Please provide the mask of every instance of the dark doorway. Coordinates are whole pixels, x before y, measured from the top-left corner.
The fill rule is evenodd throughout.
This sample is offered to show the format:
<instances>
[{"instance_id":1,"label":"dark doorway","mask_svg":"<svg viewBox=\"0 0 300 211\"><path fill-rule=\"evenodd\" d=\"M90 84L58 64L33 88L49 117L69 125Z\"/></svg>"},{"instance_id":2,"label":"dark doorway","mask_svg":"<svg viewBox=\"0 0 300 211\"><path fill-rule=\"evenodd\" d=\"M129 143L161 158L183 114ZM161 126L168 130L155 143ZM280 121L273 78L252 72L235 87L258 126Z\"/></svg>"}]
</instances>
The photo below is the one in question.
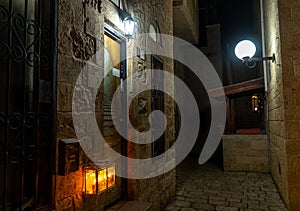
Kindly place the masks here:
<instances>
[{"instance_id":1,"label":"dark doorway","mask_svg":"<svg viewBox=\"0 0 300 211\"><path fill-rule=\"evenodd\" d=\"M162 70L160 71L152 71L152 97L151 102L152 100L152 111L159 110L159 111L164 112L164 92L160 91L159 87L163 88L164 86L163 68L163 61L158 57L152 54L151 59L151 66L152 70ZM152 157L155 157L165 152L165 141L164 134L152 143ZM152 120L154 124L152 125L160 125L161 128L165 127L164 126L164 119L162 113L159 118L155 119ZM152 133L156 133L155 128Z\"/></svg>"},{"instance_id":2,"label":"dark doorway","mask_svg":"<svg viewBox=\"0 0 300 211\"><path fill-rule=\"evenodd\" d=\"M2 0L0 4L0 82L1 86L0 93L0 203L0 210L30 210L43 209L51 204L52 176L54 165L53 159L54 147L55 98L54 94L55 84L55 50L56 43L55 30L56 18L55 14L56 6L56 1L48 0Z\"/></svg>"}]
</instances>

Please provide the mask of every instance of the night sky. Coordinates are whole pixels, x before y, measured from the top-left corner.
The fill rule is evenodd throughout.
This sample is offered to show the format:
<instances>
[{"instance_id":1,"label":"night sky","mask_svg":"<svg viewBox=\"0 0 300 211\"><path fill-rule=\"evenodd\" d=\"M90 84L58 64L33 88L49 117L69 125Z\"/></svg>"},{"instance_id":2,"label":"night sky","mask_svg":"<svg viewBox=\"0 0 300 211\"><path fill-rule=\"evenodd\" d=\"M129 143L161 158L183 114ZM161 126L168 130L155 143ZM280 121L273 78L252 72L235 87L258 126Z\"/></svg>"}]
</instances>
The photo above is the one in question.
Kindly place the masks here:
<instances>
[{"instance_id":1,"label":"night sky","mask_svg":"<svg viewBox=\"0 0 300 211\"><path fill-rule=\"evenodd\" d=\"M257 66L253 69L248 68L235 56L234 51L236 44L240 41L244 39L250 39L255 43L257 47L257 51L256 56L260 56L261 52L260 42L261 38L260 31L260 27L257 21L259 17L254 16L260 15L259 8L254 7L253 2L254 0L219 0L219 9L221 28L223 59L230 58L231 64L231 71L233 75L233 82L236 83L245 81L261 77L261 63L257 64ZM229 55L227 49L227 43L229 46ZM259 4L259 0L256 0L255 1ZM227 84L226 81L225 79L225 84Z\"/></svg>"},{"instance_id":2,"label":"night sky","mask_svg":"<svg viewBox=\"0 0 300 211\"><path fill-rule=\"evenodd\" d=\"M222 29L223 41L232 45L238 41L243 38L249 38L253 36L253 19L252 14L253 16L252 5L252 0L220 0L220 17Z\"/></svg>"}]
</instances>

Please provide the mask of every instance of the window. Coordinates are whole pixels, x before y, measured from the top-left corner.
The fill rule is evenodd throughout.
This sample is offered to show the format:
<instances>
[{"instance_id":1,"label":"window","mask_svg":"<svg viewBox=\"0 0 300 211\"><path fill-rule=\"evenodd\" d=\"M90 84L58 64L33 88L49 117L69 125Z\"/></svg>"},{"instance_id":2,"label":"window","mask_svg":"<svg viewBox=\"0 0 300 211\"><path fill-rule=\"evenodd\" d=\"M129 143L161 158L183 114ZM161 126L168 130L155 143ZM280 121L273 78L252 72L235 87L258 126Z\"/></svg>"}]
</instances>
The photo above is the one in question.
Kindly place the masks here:
<instances>
[{"instance_id":1,"label":"window","mask_svg":"<svg viewBox=\"0 0 300 211\"><path fill-rule=\"evenodd\" d=\"M162 45L161 40L161 34L159 26L156 20L155 24L150 24L149 28L149 32L148 32L151 39L157 43L161 45Z\"/></svg>"}]
</instances>

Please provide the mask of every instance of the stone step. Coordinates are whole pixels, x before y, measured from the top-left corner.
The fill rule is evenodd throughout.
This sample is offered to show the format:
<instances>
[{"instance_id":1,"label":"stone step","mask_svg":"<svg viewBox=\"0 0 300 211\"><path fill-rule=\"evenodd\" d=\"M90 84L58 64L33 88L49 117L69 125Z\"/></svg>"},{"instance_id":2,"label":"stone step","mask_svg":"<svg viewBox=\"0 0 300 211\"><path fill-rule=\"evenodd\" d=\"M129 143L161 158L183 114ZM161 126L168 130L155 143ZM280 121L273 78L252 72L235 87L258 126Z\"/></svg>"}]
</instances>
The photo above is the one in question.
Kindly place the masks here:
<instances>
[{"instance_id":1,"label":"stone step","mask_svg":"<svg viewBox=\"0 0 300 211\"><path fill-rule=\"evenodd\" d=\"M114 112L106 111L104 111L104 116L114 116Z\"/></svg>"},{"instance_id":2,"label":"stone step","mask_svg":"<svg viewBox=\"0 0 300 211\"><path fill-rule=\"evenodd\" d=\"M104 128L109 128L107 127L111 128L114 128L115 127L113 121L106 120L108 121L104 121L103 124Z\"/></svg>"},{"instance_id":3,"label":"stone step","mask_svg":"<svg viewBox=\"0 0 300 211\"><path fill-rule=\"evenodd\" d=\"M106 105L103 106L104 110L112 110L111 106L104 106Z\"/></svg>"},{"instance_id":4,"label":"stone step","mask_svg":"<svg viewBox=\"0 0 300 211\"><path fill-rule=\"evenodd\" d=\"M119 133L114 129L116 128L104 128L103 130L103 134L101 134L105 137L113 136Z\"/></svg>"},{"instance_id":5,"label":"stone step","mask_svg":"<svg viewBox=\"0 0 300 211\"><path fill-rule=\"evenodd\" d=\"M150 211L152 207L152 204L148 202L133 201L123 202L125 201L120 201L120 202L108 209L106 210L109 211Z\"/></svg>"},{"instance_id":6,"label":"stone step","mask_svg":"<svg viewBox=\"0 0 300 211\"><path fill-rule=\"evenodd\" d=\"M111 115L104 115L103 119L104 117L104 121L113 121L111 120L115 119L117 118Z\"/></svg>"},{"instance_id":7,"label":"stone step","mask_svg":"<svg viewBox=\"0 0 300 211\"><path fill-rule=\"evenodd\" d=\"M121 148L118 146L121 146L121 136L117 133L118 134L114 134L113 136L104 137L105 141L110 147L115 148L119 148L117 147Z\"/></svg>"}]
</instances>

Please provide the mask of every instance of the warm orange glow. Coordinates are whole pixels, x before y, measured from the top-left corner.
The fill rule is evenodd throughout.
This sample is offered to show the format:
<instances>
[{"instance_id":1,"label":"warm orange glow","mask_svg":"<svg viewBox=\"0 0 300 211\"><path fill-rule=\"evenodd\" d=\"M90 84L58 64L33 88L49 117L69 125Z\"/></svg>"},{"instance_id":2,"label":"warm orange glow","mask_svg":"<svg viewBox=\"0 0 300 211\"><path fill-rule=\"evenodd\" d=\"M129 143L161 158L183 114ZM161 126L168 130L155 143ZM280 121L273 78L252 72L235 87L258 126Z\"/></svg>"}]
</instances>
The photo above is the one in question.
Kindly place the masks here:
<instances>
[{"instance_id":1,"label":"warm orange glow","mask_svg":"<svg viewBox=\"0 0 300 211\"><path fill-rule=\"evenodd\" d=\"M107 170L108 172L107 176L108 184L108 188L109 188L115 185L115 168L113 165L111 168L110 166Z\"/></svg>"},{"instance_id":2,"label":"warm orange glow","mask_svg":"<svg viewBox=\"0 0 300 211\"><path fill-rule=\"evenodd\" d=\"M115 184L115 166L111 166L113 167L105 168L101 169L96 167L95 168L91 167L85 170L85 193L88 194L98 194L104 191L108 188L113 187Z\"/></svg>"},{"instance_id":3,"label":"warm orange glow","mask_svg":"<svg viewBox=\"0 0 300 211\"><path fill-rule=\"evenodd\" d=\"M121 47L119 43L111 38L109 36L105 35L104 40L105 49L108 50L110 56L112 61L113 67L120 69L120 63L121 59L120 57Z\"/></svg>"},{"instance_id":4,"label":"warm orange glow","mask_svg":"<svg viewBox=\"0 0 300 211\"><path fill-rule=\"evenodd\" d=\"M252 111L254 112L258 111L258 106L259 108L258 103L258 96L257 95L253 95L252 98Z\"/></svg>"},{"instance_id":5,"label":"warm orange glow","mask_svg":"<svg viewBox=\"0 0 300 211\"><path fill-rule=\"evenodd\" d=\"M85 182L86 194L96 194L96 174L95 170L86 170L85 173Z\"/></svg>"},{"instance_id":6,"label":"warm orange glow","mask_svg":"<svg viewBox=\"0 0 300 211\"><path fill-rule=\"evenodd\" d=\"M103 170L99 170L98 173L98 192L104 191L107 187L107 180L106 173L106 169L101 169Z\"/></svg>"}]
</instances>

